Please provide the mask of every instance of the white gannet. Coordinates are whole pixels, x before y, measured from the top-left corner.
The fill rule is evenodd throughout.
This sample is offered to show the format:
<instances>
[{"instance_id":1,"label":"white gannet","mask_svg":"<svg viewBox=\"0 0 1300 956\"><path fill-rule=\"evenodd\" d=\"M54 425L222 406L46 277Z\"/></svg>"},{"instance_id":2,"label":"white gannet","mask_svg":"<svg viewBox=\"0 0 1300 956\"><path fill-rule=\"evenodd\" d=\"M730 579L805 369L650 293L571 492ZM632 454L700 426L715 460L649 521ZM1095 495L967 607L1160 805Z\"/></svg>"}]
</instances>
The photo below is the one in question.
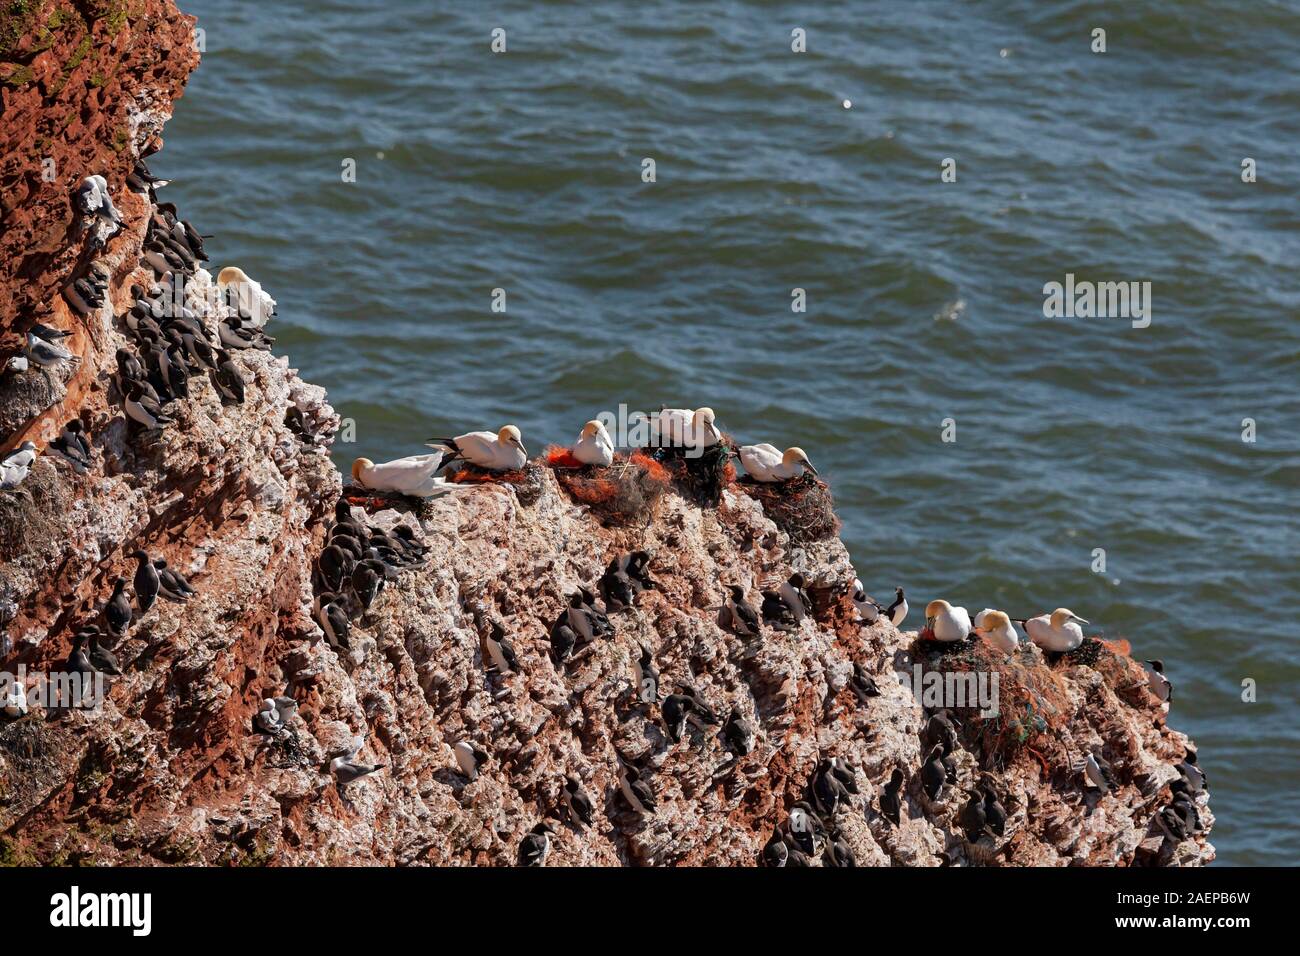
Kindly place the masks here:
<instances>
[{"instance_id":1,"label":"white gannet","mask_svg":"<svg viewBox=\"0 0 1300 956\"><path fill-rule=\"evenodd\" d=\"M862 623L869 624L875 623L881 612L885 610L882 606L866 593L860 579L854 579L852 593L852 600L862 619Z\"/></svg>"},{"instance_id":2,"label":"white gannet","mask_svg":"<svg viewBox=\"0 0 1300 956\"><path fill-rule=\"evenodd\" d=\"M586 465L608 466L613 462L614 447L610 436L603 423L597 420L591 420L586 422L579 437L572 450L574 458Z\"/></svg>"},{"instance_id":3,"label":"white gannet","mask_svg":"<svg viewBox=\"0 0 1300 956\"><path fill-rule=\"evenodd\" d=\"M648 420L654 447L684 446L694 448L705 448L718 443L722 435L716 427L714 411L708 407L701 407L695 410L685 409L663 408Z\"/></svg>"},{"instance_id":4,"label":"white gannet","mask_svg":"<svg viewBox=\"0 0 1300 956\"><path fill-rule=\"evenodd\" d=\"M0 489L8 490L18 487L27 476L31 466L37 455L35 443L25 440L16 450L0 460Z\"/></svg>"},{"instance_id":5,"label":"white gannet","mask_svg":"<svg viewBox=\"0 0 1300 956\"><path fill-rule=\"evenodd\" d=\"M945 600L933 600L927 606L925 612L927 623L933 634L934 639L943 642L954 642L966 639L970 635L971 625L969 615L965 608L952 606Z\"/></svg>"},{"instance_id":6,"label":"white gannet","mask_svg":"<svg viewBox=\"0 0 1300 956\"><path fill-rule=\"evenodd\" d=\"M1000 610L984 609L975 617L973 630L988 641L990 645L1008 654L1012 653L1019 647L1019 637L1008 615Z\"/></svg>"},{"instance_id":7,"label":"white gannet","mask_svg":"<svg viewBox=\"0 0 1300 956\"><path fill-rule=\"evenodd\" d=\"M431 439L425 444L446 454L445 465L461 459L484 469L494 471L507 471L523 469L527 462L527 453L522 443L520 430L515 425L505 425L495 435L486 431L471 432L449 439Z\"/></svg>"},{"instance_id":8,"label":"white gannet","mask_svg":"<svg viewBox=\"0 0 1300 956\"><path fill-rule=\"evenodd\" d=\"M441 452L412 456L378 464L364 457L354 460L351 473L356 483L370 490L393 492L413 497L432 497L452 491L457 486L440 477L436 477L436 472L442 467L444 456Z\"/></svg>"},{"instance_id":9,"label":"white gannet","mask_svg":"<svg viewBox=\"0 0 1300 956\"><path fill-rule=\"evenodd\" d=\"M222 269L217 276L217 286L229 307L248 312L248 318L243 319L244 325L260 330L275 313L276 301L261 288L260 284L248 277L239 267L229 266ZM233 291L234 301L230 300Z\"/></svg>"},{"instance_id":10,"label":"white gannet","mask_svg":"<svg viewBox=\"0 0 1300 956\"><path fill-rule=\"evenodd\" d=\"M1083 640L1083 633L1077 622L1085 624L1091 623L1077 616L1068 608L1058 608L1049 615L1045 614L1022 621L1026 633L1033 642L1046 650L1056 652L1066 652L1078 648Z\"/></svg>"},{"instance_id":11,"label":"white gannet","mask_svg":"<svg viewBox=\"0 0 1300 956\"><path fill-rule=\"evenodd\" d=\"M817 476L817 472L802 449L797 447L789 447L783 454L770 444L760 444L740 447L739 456L747 473L757 481L767 483L782 481L801 476L805 471Z\"/></svg>"},{"instance_id":12,"label":"white gannet","mask_svg":"<svg viewBox=\"0 0 1300 956\"><path fill-rule=\"evenodd\" d=\"M1152 694L1156 696L1162 703L1172 700L1172 684L1164 673L1164 665L1160 659L1144 661L1144 668L1147 672L1148 686Z\"/></svg>"}]
</instances>

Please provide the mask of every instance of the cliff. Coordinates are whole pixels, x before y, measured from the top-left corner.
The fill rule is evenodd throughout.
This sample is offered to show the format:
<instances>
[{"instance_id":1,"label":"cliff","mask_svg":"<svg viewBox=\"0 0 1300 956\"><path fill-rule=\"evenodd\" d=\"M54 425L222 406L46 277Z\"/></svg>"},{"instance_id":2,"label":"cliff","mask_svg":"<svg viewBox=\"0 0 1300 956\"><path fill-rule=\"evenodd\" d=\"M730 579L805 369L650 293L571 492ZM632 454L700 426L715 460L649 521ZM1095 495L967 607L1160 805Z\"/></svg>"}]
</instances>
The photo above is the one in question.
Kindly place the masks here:
<instances>
[{"instance_id":1,"label":"cliff","mask_svg":"<svg viewBox=\"0 0 1300 956\"><path fill-rule=\"evenodd\" d=\"M557 821L548 864L754 864L828 756L848 764L857 793L832 814L831 829L862 865L1061 864L1201 864L1214 858L1204 833L1175 844L1153 827L1189 741L1171 728L1125 649L1096 644L1088 660L1047 661L1031 646L1009 661L970 646L948 654L885 621L859 626L847 588L859 572L828 525L795 538L772 520L774 500L729 480L716 507L702 507L678 485L646 505L638 521L614 525L538 464L527 486L489 482L423 503L356 498L355 517L382 530L404 523L430 548L425 564L400 573L353 623L348 648L331 647L313 618L314 571L344 486L319 442L304 441L298 415L311 432L331 436L338 423L322 389L302 381L285 360L251 348L237 353L246 399L230 405L202 378L168 408L176 423L153 435L126 420L114 378L116 350L135 347L122 318L154 276L140 261L152 211L148 195L125 185L137 160L151 151L196 59L189 20L164 0L101 2L10 2L0 18L0 96L3 102L0 357L14 354L34 321L66 330L79 363L0 373L0 455L31 439L43 451L72 417L85 421L94 461L84 476L41 453L19 490L0 493L0 615L5 671L58 671L79 628L98 619L118 575L132 579L138 548L182 571L199 593L187 603L160 601L112 647L121 665L100 712L42 708L0 723L0 826L7 861L40 863L513 864L522 835L546 817ZM912 670L999 672L1003 705L997 718L962 711L949 782L932 802L920 782L927 712L912 695ZM612 617L617 632L566 665L553 660L549 631L568 594L597 580L613 556L645 548L657 587ZM808 579L813 612L797 631L744 640L718 625L723 583L783 581L797 570ZM757 729L753 752L735 758L715 726L671 742L656 705L635 696L632 662L648 648L664 695L688 686L722 718L737 712ZM88 173L105 176L126 228L101 251L91 251L69 198ZM966 792L984 780L1010 812L1004 836L969 843L957 818ZM79 316L61 291L97 260L111 277L105 305ZM384 768L341 787L327 765L357 735L365 738L359 759ZM633 812L619 794L619 774L635 765L659 797L653 815ZM1078 761L1096 747L1110 759L1119 785L1106 796L1085 788ZM282 732L260 733L253 719L264 698L288 694L299 707ZM591 827L579 828L561 810L565 777L576 778L595 806ZM513 674L493 672L486 642L494 621L503 625L519 658ZM895 768L906 775L900 826L881 816L878 799ZM451 747L468 739L489 755L475 781L463 774ZM855 665L875 681L876 693L855 693ZM197 299L212 281L201 269L190 283ZM42 179L48 153L57 178ZM1203 830L1214 823L1202 797Z\"/></svg>"}]
</instances>

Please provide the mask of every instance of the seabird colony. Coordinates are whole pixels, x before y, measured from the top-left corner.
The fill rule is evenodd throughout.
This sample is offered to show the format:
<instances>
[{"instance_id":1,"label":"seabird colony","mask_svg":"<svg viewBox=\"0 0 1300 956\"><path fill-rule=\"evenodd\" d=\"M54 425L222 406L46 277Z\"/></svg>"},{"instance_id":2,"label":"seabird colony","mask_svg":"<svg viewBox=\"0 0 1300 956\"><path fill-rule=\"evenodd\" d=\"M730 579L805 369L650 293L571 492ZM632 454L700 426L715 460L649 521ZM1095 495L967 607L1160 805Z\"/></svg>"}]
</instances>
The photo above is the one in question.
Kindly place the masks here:
<instances>
[{"instance_id":1,"label":"seabird colony","mask_svg":"<svg viewBox=\"0 0 1300 956\"><path fill-rule=\"evenodd\" d=\"M215 301L196 292L206 239L154 193L163 185L140 160L127 184L150 199L152 210L140 261L153 278L130 289L134 304L118 319L133 348L118 349L113 383L124 413L147 441L177 422L176 412L205 378L224 406L244 403L245 383L237 352L271 348L265 329L277 303L238 266L218 272ZM313 571L313 617L329 646L348 654L353 622L368 612L388 584L425 563L428 549L404 524L386 532L360 521L344 497ZM351 470L356 488L427 499L470 487L438 474L452 466L470 465L492 476L529 466L520 428L509 425L428 441L433 452L382 463L358 457ZM795 803L763 849L761 858L768 866L857 865L835 820L849 806L872 812L857 783L857 771L835 755L823 759L807 786L807 799ZM185 603L198 593L179 571L140 547L133 552L132 601L125 573L115 575L98 622L87 622L76 632L64 667L85 674L122 675L122 666L110 648L162 599ZM615 556L592 588L579 583L549 627L553 663L563 671L588 654L596 642L616 639L613 615L634 608L641 593L656 589L645 550ZM972 618L966 609L937 598L927 604L922 638L939 646L967 646L978 640L1008 658L1023 648L1015 623L1033 644L1055 658L1084 646L1083 619L1066 607L1024 619L987 607ZM754 752L756 727L737 709L724 721L688 682L664 694L651 650L640 643L630 655L629 690L656 717L673 746L695 732L720 733L735 762ZM805 575L798 573L759 591L756 607L743 582L718 582L718 625L744 641L763 640L765 630L795 635L814 611ZM932 806L956 783L959 725L946 710L933 714L921 734L927 755L916 774L918 796ZM649 421L653 446L706 449L725 443L712 408L662 408ZM1171 787L1172 800L1151 823L1173 844L1192 837L1201 828L1195 797L1209 786L1190 748ZM762 443L726 450L754 481L769 486L818 478L805 450ZM970 843L1004 836L1011 799L985 778L971 791L956 818ZM72 198L94 251L101 249L123 229L104 177L87 176ZM33 322L24 352L7 367L18 374L34 366L43 374L80 359L67 345L74 333ZM614 464L615 446L602 421L586 421L566 456L565 465L601 470ZM79 475L95 467L93 442L80 418L67 422L45 451ZM653 816L658 805L651 769L623 761L616 791L628 813ZM107 300L109 270L97 260L64 291L70 308L81 320L100 310ZM848 596L864 627L883 619L900 628L910 612L902 586L888 606L873 599L855 579ZM264 699L252 719L252 732L279 738L287 733L299 710L290 690ZM519 662L504 622L492 619L483 638L487 668L501 678L519 670ZM555 811L580 828L591 825L593 804L578 778L568 774L559 786ZM326 766L342 788L384 767L359 760L364 733L335 753ZM34 442L26 441L0 459L0 491L19 492L39 452ZM874 803L884 825L904 826L906 773L896 767ZM518 846L519 864L538 867L547 861L556 827L547 818L534 825ZM1119 776L1096 748L1080 764L1080 780L1104 796L1120 785ZM466 782L475 781L492 756L475 741L461 739L451 751ZM1160 660L1151 660L1145 685L1161 707L1172 699L1172 687ZM861 702L880 694L871 675L856 663L848 685ZM308 447L322 444L295 406L285 422ZM26 714L26 696L14 688L0 709L10 719Z\"/></svg>"}]
</instances>

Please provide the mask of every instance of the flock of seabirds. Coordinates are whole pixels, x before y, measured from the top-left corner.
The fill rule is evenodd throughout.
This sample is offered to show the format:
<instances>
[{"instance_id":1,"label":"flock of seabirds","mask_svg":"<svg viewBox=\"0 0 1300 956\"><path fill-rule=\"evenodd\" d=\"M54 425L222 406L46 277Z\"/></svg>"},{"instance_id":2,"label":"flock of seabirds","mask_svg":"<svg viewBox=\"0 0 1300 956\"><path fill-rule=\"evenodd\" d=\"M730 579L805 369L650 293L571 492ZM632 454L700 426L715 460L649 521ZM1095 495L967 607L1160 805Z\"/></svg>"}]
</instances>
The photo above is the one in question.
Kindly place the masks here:
<instances>
[{"instance_id":1,"label":"flock of seabirds","mask_svg":"<svg viewBox=\"0 0 1300 956\"><path fill-rule=\"evenodd\" d=\"M140 159L127 185L148 196L153 206L140 261L153 272L153 283L131 287L134 303L121 319L135 349L118 349L113 384L126 416L150 434L174 424L167 406L190 397L193 380L207 377L225 405L244 402L244 380L234 353L246 349L269 350L274 340L263 331L277 304L237 266L218 272L215 303L202 304L187 295L186 283L207 259L202 236L154 191L163 185ZM369 610L387 585L425 562L428 549L405 524L386 532L358 521L344 496L313 571L313 616L328 644L348 651L351 622ZM366 490L432 498L469 487L438 474L463 463L489 473L517 472L529 463L518 426L428 441L433 452L382 463L359 457L352 467L353 482ZM835 822L837 812L856 805L866 809L853 768L833 755L820 762L803 800L794 805L761 852L770 866L857 865ZM159 599L187 603L197 592L179 571L137 549L131 600L125 576L117 576L97 623L85 623L75 634L64 670L86 676L123 674L112 648ZM639 594L657 588L649 572L650 554L640 550L614 557L593 588L579 586L549 629L553 660L563 669L615 634L614 616L634 606ZM951 647L978 640L1009 656L1021 649L1018 624L1030 641L1054 658L1082 647L1084 620L1066 607L1023 620L991 608L974 615L944 600L927 604L925 638ZM755 726L735 710L725 721L688 685L659 699L659 679L650 649L643 644L632 668L634 693L658 712L670 740L677 745L689 728L717 728L736 759L754 750ZM763 639L764 628L791 633L813 612L805 580L798 572L776 588L764 589L756 608L740 584L726 585L718 621L742 640ZM957 780L954 752L960 745L957 720L946 709L931 715L921 734L927 755L919 771L920 790L932 804ZM1175 845L1202 830L1195 797L1208 785L1190 747L1170 785L1172 801L1155 816L1159 831ZM702 450L723 442L712 408L663 409L649 421L653 446ZM73 195L93 251L101 249L124 227L103 176L88 176ZM801 447L741 446L735 454L754 481L777 484L817 472ZM987 776L970 792L957 818L968 841L1003 837L1009 815L1004 802ZM28 332L26 349L7 364L19 375L80 361L63 343L71 333L37 323ZM74 417L44 451L80 475L93 468L93 452L83 420ZM102 308L110 272L97 260L64 291L70 306L83 319ZM602 421L586 422L569 452L579 467L609 467L616 449ZM855 579L851 597L863 626L883 619L900 628L910 611L902 586L888 605L875 601ZM637 815L656 812L656 793L648 772L625 763L617 785L623 801ZM299 706L288 694L265 699L252 719L255 732L283 736ZM0 490L19 493L39 450L28 440L0 461ZM518 659L503 625L493 620L485 644L491 670L504 675L518 670ZM357 761L365 737L358 737L328 764L340 787L383 768ZM556 829L549 819L537 824L517 846L520 865L543 865ZM579 828L593 823L593 802L575 778L567 776L561 794L564 813ZM897 767L875 801L882 818L899 827L907 775ZM1098 749L1079 768L1088 783L1104 795L1117 785L1114 772ZM461 773L473 781L491 756L467 739L452 748ZM1162 705L1173 697L1160 660L1147 661L1147 688ZM880 694L872 678L856 663L849 685L861 700ZM27 714L26 690L13 685L0 710L11 719ZM294 406L285 423L307 445L323 445Z\"/></svg>"}]
</instances>

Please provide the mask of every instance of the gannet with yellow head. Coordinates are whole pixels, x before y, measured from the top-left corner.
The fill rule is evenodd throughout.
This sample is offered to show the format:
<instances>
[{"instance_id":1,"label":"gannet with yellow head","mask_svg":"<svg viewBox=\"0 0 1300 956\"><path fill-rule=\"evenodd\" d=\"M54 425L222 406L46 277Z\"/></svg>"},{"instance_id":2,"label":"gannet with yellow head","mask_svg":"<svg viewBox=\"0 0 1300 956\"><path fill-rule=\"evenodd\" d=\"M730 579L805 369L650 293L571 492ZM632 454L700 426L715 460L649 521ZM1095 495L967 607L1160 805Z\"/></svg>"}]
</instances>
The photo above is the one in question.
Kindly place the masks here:
<instances>
[{"instance_id":1,"label":"gannet with yellow head","mask_svg":"<svg viewBox=\"0 0 1300 956\"><path fill-rule=\"evenodd\" d=\"M739 449L739 457L748 474L757 481L766 483L783 481L800 476L806 472L817 475L816 470L801 447L790 447L783 453L770 444L763 444L744 446Z\"/></svg>"},{"instance_id":2,"label":"gannet with yellow head","mask_svg":"<svg viewBox=\"0 0 1300 956\"><path fill-rule=\"evenodd\" d=\"M1026 620L1023 625L1027 634L1031 640L1045 650L1060 653L1074 650L1080 646L1084 636L1079 623L1088 624L1090 622L1078 616L1068 608L1058 608L1049 615L1045 614Z\"/></svg>"},{"instance_id":3,"label":"gannet with yellow head","mask_svg":"<svg viewBox=\"0 0 1300 956\"><path fill-rule=\"evenodd\" d=\"M701 407L694 410L686 409L664 408L650 419L652 438L657 447L683 446L693 448L706 448L721 442L721 434L715 425L715 413L711 407Z\"/></svg>"},{"instance_id":4,"label":"gannet with yellow head","mask_svg":"<svg viewBox=\"0 0 1300 956\"><path fill-rule=\"evenodd\" d=\"M458 460L464 460L481 468L492 471L507 471L523 469L527 462L527 453L523 445L520 429L511 423L500 428L496 434L485 431L470 432L451 439L432 439L425 444L447 454L443 465Z\"/></svg>"},{"instance_id":5,"label":"gannet with yellow head","mask_svg":"<svg viewBox=\"0 0 1300 956\"><path fill-rule=\"evenodd\" d=\"M609 466L613 462L614 448L612 440L604 424L597 420L591 420L586 422L578 439L573 448L573 456L585 465Z\"/></svg>"},{"instance_id":6,"label":"gannet with yellow head","mask_svg":"<svg viewBox=\"0 0 1300 956\"><path fill-rule=\"evenodd\" d=\"M442 478L436 477L436 473L442 466L444 455L438 451L432 454L413 456L379 464L365 457L355 459L351 471L353 479L357 484L371 490L393 492L414 497L433 497L450 491L458 487Z\"/></svg>"},{"instance_id":7,"label":"gannet with yellow head","mask_svg":"<svg viewBox=\"0 0 1300 956\"><path fill-rule=\"evenodd\" d=\"M241 268L234 266L226 266L217 275L217 287L225 303L232 308L244 310L249 314L249 318L242 320L244 326L259 329L265 326L268 320L275 314L276 302L256 281L247 276Z\"/></svg>"},{"instance_id":8,"label":"gannet with yellow head","mask_svg":"<svg viewBox=\"0 0 1300 956\"><path fill-rule=\"evenodd\" d=\"M975 617L973 630L983 638L992 646L1007 654L1014 653L1019 645L1019 637L1008 615L1003 611L992 609L984 609Z\"/></svg>"},{"instance_id":9,"label":"gannet with yellow head","mask_svg":"<svg viewBox=\"0 0 1300 956\"><path fill-rule=\"evenodd\" d=\"M953 642L967 639L971 630L971 624L968 612L965 608L952 606L945 600L934 600L927 605L925 613L928 625L935 639L942 642Z\"/></svg>"}]
</instances>

